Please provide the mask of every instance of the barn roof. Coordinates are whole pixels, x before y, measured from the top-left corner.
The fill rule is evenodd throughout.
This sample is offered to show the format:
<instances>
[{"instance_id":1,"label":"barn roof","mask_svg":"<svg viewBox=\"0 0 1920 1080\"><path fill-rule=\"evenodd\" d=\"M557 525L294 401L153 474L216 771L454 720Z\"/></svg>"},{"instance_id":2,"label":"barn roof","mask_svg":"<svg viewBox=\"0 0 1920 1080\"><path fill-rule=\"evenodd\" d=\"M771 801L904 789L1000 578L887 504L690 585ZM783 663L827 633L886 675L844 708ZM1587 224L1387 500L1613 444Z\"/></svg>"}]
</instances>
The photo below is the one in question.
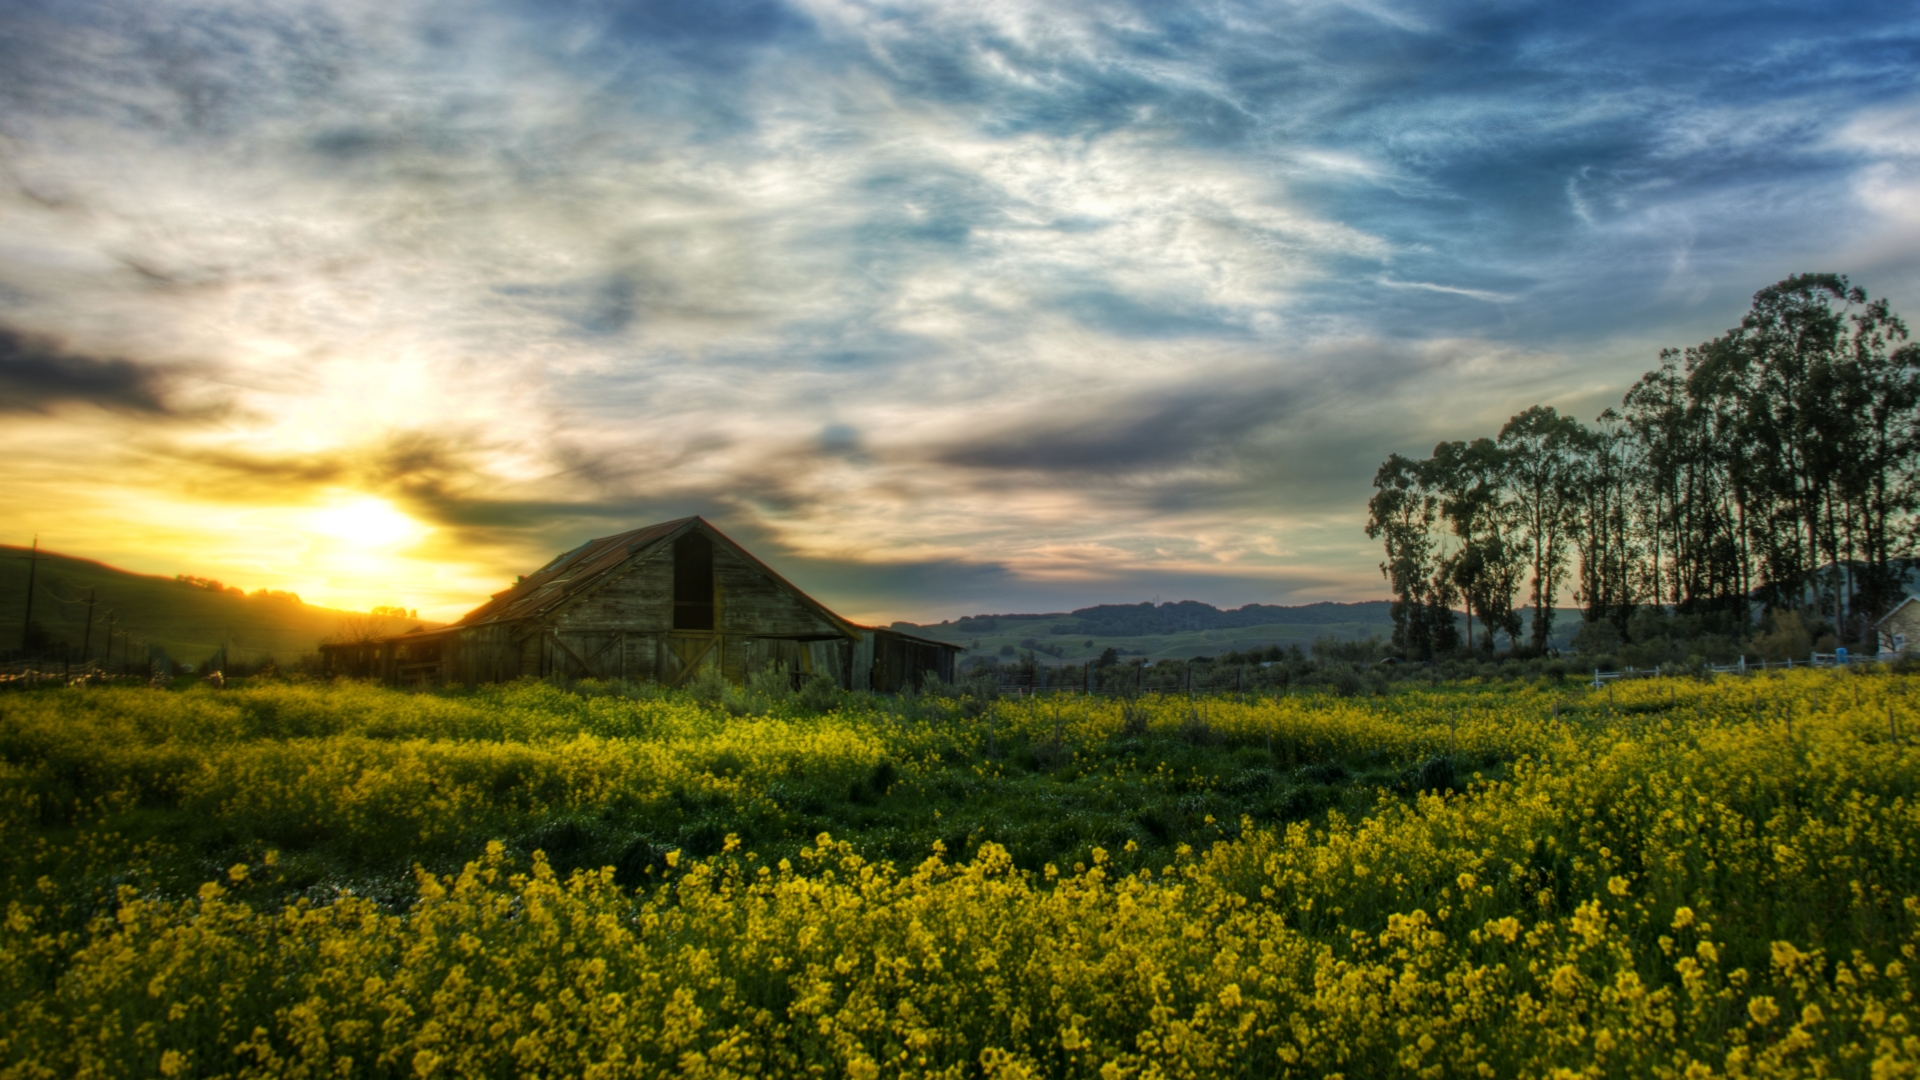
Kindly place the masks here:
<instances>
[{"instance_id":1,"label":"barn roof","mask_svg":"<svg viewBox=\"0 0 1920 1080\"><path fill-rule=\"evenodd\" d=\"M848 633L878 630L934 646L958 650L958 646L886 628L865 627L847 620L799 589L702 518L695 516L664 522L589 541L565 553L437 633L486 624L509 622L539 616L596 587L632 555L676 538L684 531L697 527L736 552L800 601Z\"/></svg>"},{"instance_id":2,"label":"barn roof","mask_svg":"<svg viewBox=\"0 0 1920 1080\"><path fill-rule=\"evenodd\" d=\"M664 540L701 519L689 517L651 525L615 535L591 540L557 557L508 589L493 595L489 601L452 624L455 628L522 619L540 614L592 587L606 574L625 562L629 556Z\"/></svg>"}]
</instances>

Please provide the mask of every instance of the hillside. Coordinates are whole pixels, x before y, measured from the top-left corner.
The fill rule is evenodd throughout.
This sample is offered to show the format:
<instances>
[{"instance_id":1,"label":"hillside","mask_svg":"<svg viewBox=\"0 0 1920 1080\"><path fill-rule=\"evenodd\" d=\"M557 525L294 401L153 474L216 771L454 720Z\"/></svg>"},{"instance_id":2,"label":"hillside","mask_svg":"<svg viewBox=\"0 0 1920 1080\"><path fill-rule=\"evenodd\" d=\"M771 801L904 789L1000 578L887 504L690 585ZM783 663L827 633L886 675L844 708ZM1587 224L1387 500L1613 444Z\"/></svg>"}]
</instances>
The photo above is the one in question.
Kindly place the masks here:
<instances>
[{"instance_id":1,"label":"hillside","mask_svg":"<svg viewBox=\"0 0 1920 1080\"><path fill-rule=\"evenodd\" d=\"M971 655L1012 655L1031 648L1047 663L1075 663L1096 658L1110 646L1124 658L1181 659L1292 644L1306 650L1315 639L1358 640L1370 637L1387 638L1392 634L1391 601L1378 600L1349 603L1323 602L1297 606L1251 604L1228 610L1193 601L1124 605L1104 604L1063 613L980 615L934 624L894 623L895 628L966 647ZM1562 646L1579 624L1578 610L1557 608L1554 638Z\"/></svg>"},{"instance_id":2,"label":"hillside","mask_svg":"<svg viewBox=\"0 0 1920 1080\"><path fill-rule=\"evenodd\" d=\"M417 625L436 625L415 620L373 616L304 604L293 598L260 595L246 596L233 589L219 591L161 576L137 574L98 562L42 550L37 568L33 617L57 647L63 642L78 650L85 636L89 589L98 597L90 651L97 659L105 654L108 617L115 618L115 656L127 646L120 633L131 634L133 658L144 661L148 645L160 647L174 660L194 664L214 654L225 643L233 660L255 662L269 655L284 661L314 651L321 639L338 633L350 619L381 634L403 632ZM0 654L11 655L20 647L28 576L27 548L0 544Z\"/></svg>"}]
</instances>

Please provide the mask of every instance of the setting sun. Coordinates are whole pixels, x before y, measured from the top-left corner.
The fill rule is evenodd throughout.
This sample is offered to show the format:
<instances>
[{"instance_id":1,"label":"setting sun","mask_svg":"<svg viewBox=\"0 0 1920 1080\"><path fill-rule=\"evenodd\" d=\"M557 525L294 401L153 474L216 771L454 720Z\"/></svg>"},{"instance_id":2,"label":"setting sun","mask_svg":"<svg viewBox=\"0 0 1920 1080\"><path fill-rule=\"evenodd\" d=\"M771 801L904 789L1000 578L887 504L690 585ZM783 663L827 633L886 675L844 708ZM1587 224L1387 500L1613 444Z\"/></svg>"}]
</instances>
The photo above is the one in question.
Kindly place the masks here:
<instances>
[{"instance_id":1,"label":"setting sun","mask_svg":"<svg viewBox=\"0 0 1920 1080\"><path fill-rule=\"evenodd\" d=\"M360 548L388 548L422 536L428 530L384 500L372 497L362 497L336 503L314 512L311 526L316 530Z\"/></svg>"}]
</instances>

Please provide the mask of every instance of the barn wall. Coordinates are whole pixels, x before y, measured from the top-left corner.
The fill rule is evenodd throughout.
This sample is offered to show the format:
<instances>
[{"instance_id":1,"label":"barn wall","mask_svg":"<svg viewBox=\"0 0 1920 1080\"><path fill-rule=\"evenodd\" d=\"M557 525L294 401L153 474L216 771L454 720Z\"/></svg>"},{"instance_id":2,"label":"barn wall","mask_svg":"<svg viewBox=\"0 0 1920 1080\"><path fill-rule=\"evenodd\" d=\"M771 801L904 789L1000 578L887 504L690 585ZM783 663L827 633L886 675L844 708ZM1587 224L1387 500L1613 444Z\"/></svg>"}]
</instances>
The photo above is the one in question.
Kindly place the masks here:
<instances>
[{"instance_id":1,"label":"barn wall","mask_svg":"<svg viewBox=\"0 0 1920 1080\"><path fill-rule=\"evenodd\" d=\"M928 673L948 683L953 680L953 661L957 650L925 643L882 630L873 635L872 687L875 691L893 693L921 687Z\"/></svg>"},{"instance_id":2,"label":"barn wall","mask_svg":"<svg viewBox=\"0 0 1920 1080\"><path fill-rule=\"evenodd\" d=\"M635 632L629 631L626 638L625 649L626 677L633 682L659 681L660 677L659 652L660 646L659 635L651 632Z\"/></svg>"},{"instance_id":3,"label":"barn wall","mask_svg":"<svg viewBox=\"0 0 1920 1080\"><path fill-rule=\"evenodd\" d=\"M322 646L321 650L326 662L326 671L330 676L361 679L384 679L386 675L385 656L388 647L382 642L363 643Z\"/></svg>"},{"instance_id":4,"label":"barn wall","mask_svg":"<svg viewBox=\"0 0 1920 1080\"><path fill-rule=\"evenodd\" d=\"M846 638L802 640L773 637L728 635L726 675L737 682L778 663L791 676L796 690L817 675L823 675L844 689L849 688L850 654L855 646Z\"/></svg>"},{"instance_id":5,"label":"barn wall","mask_svg":"<svg viewBox=\"0 0 1920 1080\"><path fill-rule=\"evenodd\" d=\"M728 635L755 635L789 637L838 636L839 628L725 543L714 545L714 568L719 614L718 631ZM558 613L554 622L560 630L621 630L662 633L671 629L673 589L672 546L663 543L642 555L638 561L617 572L617 576Z\"/></svg>"},{"instance_id":6,"label":"barn wall","mask_svg":"<svg viewBox=\"0 0 1920 1080\"><path fill-rule=\"evenodd\" d=\"M673 572L672 546L661 543L590 593L553 616L553 629L578 657L545 642L536 673L582 675L583 667L597 677L680 685L715 664L726 678L737 683L769 663L780 662L793 672L826 672L844 687L847 683L845 659L829 649L823 654L796 638L828 636L844 639L839 628L726 544L714 545L717 632L672 630Z\"/></svg>"},{"instance_id":7,"label":"barn wall","mask_svg":"<svg viewBox=\"0 0 1920 1080\"><path fill-rule=\"evenodd\" d=\"M451 635L434 634L390 639L391 655L390 679L400 685L437 685L441 683Z\"/></svg>"},{"instance_id":8,"label":"barn wall","mask_svg":"<svg viewBox=\"0 0 1920 1080\"><path fill-rule=\"evenodd\" d=\"M811 636L839 636L843 631L730 547L720 544L714 550L716 587L719 594L719 626L726 634L806 637Z\"/></svg>"},{"instance_id":9,"label":"barn wall","mask_svg":"<svg viewBox=\"0 0 1920 1080\"><path fill-rule=\"evenodd\" d=\"M470 685L490 682L509 681L521 674L520 649L512 640L512 625L489 624L465 629L449 636L445 652L444 683Z\"/></svg>"},{"instance_id":10,"label":"barn wall","mask_svg":"<svg viewBox=\"0 0 1920 1080\"><path fill-rule=\"evenodd\" d=\"M846 688L852 690L873 690L872 676L876 654L874 632L863 632L859 641L852 646L849 662L849 675Z\"/></svg>"}]
</instances>

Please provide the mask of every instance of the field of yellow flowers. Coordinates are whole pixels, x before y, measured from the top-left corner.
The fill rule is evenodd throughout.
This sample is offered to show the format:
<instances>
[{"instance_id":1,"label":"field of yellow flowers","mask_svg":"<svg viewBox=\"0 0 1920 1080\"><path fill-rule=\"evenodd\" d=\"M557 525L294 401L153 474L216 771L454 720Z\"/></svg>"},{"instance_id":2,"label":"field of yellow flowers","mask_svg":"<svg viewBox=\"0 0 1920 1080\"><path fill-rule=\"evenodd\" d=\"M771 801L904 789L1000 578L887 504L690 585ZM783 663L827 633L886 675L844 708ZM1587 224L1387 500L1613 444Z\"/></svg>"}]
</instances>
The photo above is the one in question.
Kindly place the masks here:
<instances>
[{"instance_id":1,"label":"field of yellow flowers","mask_svg":"<svg viewBox=\"0 0 1920 1080\"><path fill-rule=\"evenodd\" d=\"M630 688L533 684L426 695L351 685L264 684L224 692L56 691L0 697L0 1011L0 1076L1673 1076L1913 1076L1920 1065L1913 968L1920 963L1920 715L1903 675L1806 672L1750 678L1640 680L1597 691L1572 683L1443 686L1389 696L999 700L969 695L803 702L775 693L696 697Z\"/></svg>"}]
</instances>

